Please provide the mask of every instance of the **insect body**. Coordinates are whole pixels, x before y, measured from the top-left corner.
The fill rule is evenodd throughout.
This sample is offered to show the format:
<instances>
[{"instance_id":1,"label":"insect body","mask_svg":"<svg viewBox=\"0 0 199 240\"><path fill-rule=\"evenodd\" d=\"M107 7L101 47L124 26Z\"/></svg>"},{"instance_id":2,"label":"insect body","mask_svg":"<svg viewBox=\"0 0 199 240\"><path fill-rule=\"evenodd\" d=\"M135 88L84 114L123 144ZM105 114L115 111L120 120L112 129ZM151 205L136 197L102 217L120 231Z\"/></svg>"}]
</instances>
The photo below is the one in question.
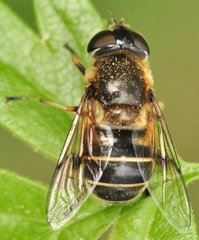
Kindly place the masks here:
<instances>
[{"instance_id":1,"label":"insect body","mask_svg":"<svg viewBox=\"0 0 199 240\"><path fill-rule=\"evenodd\" d=\"M149 179L153 166L153 160L148 146L144 146L141 142L139 143L146 133L147 114L143 115L147 110L148 105L147 96L149 87L145 80L145 75L143 70L141 70L141 66L131 55L131 53L125 54L122 50L110 52L107 56L98 56L94 65L95 68L94 75L95 82L92 83L95 89L94 94L90 100L91 108L90 112L91 116L91 125L87 124L85 128L94 128L91 132L92 138L94 138L89 151L86 149L83 155L85 160L85 177L88 182L97 186L94 189L94 194L103 199L114 202L130 200L137 196L146 186L146 181L142 177L138 164L139 160L143 165L143 170L147 171L148 176L147 180ZM106 166L101 177L98 181L95 181L95 175L91 174L89 169L95 168L96 163ZM136 146L142 149L142 153L136 156L133 140L137 141ZM83 143L84 147L89 145L87 136Z\"/></svg>"},{"instance_id":2,"label":"insect body","mask_svg":"<svg viewBox=\"0 0 199 240\"><path fill-rule=\"evenodd\" d=\"M186 189L175 150L165 121L152 89L152 78L147 58L149 54L149 48L144 38L122 22L113 21L110 30L101 31L92 38L88 45L88 51L93 60L93 67L85 74L88 83L78 108L73 108L76 112L72 126L57 165L50 189L47 213L48 220L55 230L71 219L91 193L104 200L115 203L131 200L141 195L143 191L147 188L156 203L169 222L179 231L183 231L190 226L190 208ZM84 68L80 63L75 62L80 71L85 72Z\"/></svg>"}]
</instances>

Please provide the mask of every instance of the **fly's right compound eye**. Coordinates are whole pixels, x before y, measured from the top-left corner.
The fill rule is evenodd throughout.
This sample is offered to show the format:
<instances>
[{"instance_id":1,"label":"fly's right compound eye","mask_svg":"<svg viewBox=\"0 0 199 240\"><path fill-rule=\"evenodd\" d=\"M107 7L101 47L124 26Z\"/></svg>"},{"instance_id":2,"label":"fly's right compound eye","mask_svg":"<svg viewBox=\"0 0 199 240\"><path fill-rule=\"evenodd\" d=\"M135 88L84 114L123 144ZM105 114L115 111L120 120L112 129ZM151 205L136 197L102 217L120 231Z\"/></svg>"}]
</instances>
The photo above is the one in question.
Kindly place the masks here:
<instances>
[{"instance_id":1,"label":"fly's right compound eye","mask_svg":"<svg viewBox=\"0 0 199 240\"><path fill-rule=\"evenodd\" d=\"M134 45L138 48L147 52L148 56L150 54L150 50L148 45L146 41L143 36L135 32L133 32L134 40Z\"/></svg>"}]
</instances>

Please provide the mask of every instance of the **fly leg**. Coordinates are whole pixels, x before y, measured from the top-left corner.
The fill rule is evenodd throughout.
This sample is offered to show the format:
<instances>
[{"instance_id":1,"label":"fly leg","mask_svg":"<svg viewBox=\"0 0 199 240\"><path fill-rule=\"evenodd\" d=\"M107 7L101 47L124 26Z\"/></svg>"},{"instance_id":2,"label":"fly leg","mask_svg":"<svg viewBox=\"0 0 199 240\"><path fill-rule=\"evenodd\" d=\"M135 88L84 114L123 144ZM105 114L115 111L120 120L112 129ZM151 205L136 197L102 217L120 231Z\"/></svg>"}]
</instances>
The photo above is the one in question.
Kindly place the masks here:
<instances>
[{"instance_id":1,"label":"fly leg","mask_svg":"<svg viewBox=\"0 0 199 240\"><path fill-rule=\"evenodd\" d=\"M50 106L66 111L71 112L77 112L78 106L64 106L50 101L42 98L38 98L23 96L7 96L4 98L6 103L10 102L11 101L29 101L38 102L49 105ZM75 65L80 71L84 76L86 71L86 70L84 66L80 63L79 58L75 51L67 44L65 44L65 48L72 54L72 58L73 62Z\"/></svg>"},{"instance_id":2,"label":"fly leg","mask_svg":"<svg viewBox=\"0 0 199 240\"><path fill-rule=\"evenodd\" d=\"M77 106L64 106L50 101L42 98L38 98L22 96L17 96L15 97L11 96L7 96L6 95L5 100L6 103L12 101L17 101L21 100L38 102L49 105L50 106L66 111L71 112L76 112L78 108ZM86 70L84 66L80 63L79 58L75 51L67 44L65 44L65 48L72 54L72 58L73 62L75 65L80 71L84 76L86 71Z\"/></svg>"},{"instance_id":3,"label":"fly leg","mask_svg":"<svg viewBox=\"0 0 199 240\"><path fill-rule=\"evenodd\" d=\"M65 44L64 47L70 52L72 56L72 60L75 65L84 76L86 71L86 70L84 66L81 64L78 56L74 50L67 44Z\"/></svg>"},{"instance_id":4,"label":"fly leg","mask_svg":"<svg viewBox=\"0 0 199 240\"><path fill-rule=\"evenodd\" d=\"M5 96L5 102L7 103L11 101L30 101L37 102L49 105L50 106L55 107L55 108L70 112L76 112L78 108L77 106L64 106L50 101L42 98L38 98L22 96L12 97L7 96L6 98Z\"/></svg>"}]
</instances>

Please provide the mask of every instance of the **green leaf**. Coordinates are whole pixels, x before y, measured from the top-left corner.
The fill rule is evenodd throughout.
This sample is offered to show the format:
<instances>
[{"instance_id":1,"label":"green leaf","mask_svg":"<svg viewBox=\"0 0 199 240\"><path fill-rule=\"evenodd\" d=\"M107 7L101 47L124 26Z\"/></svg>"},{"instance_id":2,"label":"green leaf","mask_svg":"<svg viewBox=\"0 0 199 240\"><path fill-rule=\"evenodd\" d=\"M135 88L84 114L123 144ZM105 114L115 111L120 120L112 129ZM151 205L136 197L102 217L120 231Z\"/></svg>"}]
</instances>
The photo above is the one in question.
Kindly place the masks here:
<instances>
[{"instance_id":1,"label":"green leaf","mask_svg":"<svg viewBox=\"0 0 199 240\"><path fill-rule=\"evenodd\" d=\"M84 49L91 35L102 27L102 22L89 1L83 0L76 4L69 1L45 1L35 0L35 9L40 31L41 38L24 24L7 6L0 2L0 31L2 34L0 40L1 51L0 52L0 96L1 100L0 105L0 123L11 131L17 136L31 145L37 150L53 159L57 159L62 147L65 138L71 123L71 115L61 111L40 104L25 102L15 102L5 105L2 101L4 96L30 96L46 98L55 102L69 105L78 104L83 91L84 79L72 63L71 56L63 47L66 42L70 43L76 47L80 51L81 56L87 56L82 52L83 44ZM75 20L71 17L71 7L77 6ZM61 10L60 4L70 7ZM81 9L85 15L82 21L82 14Z\"/></svg>"},{"instance_id":2,"label":"green leaf","mask_svg":"<svg viewBox=\"0 0 199 240\"><path fill-rule=\"evenodd\" d=\"M81 0L77 3L71 0L34 0L36 16L38 21L39 35L33 31L4 4L0 0L0 30L1 34L0 41L0 96L3 101L3 96L30 96L46 98L55 102L69 105L78 103L83 91L84 80L71 62L71 56L62 46L68 42L79 54L84 64L88 64L88 59L86 53L86 45L93 34L103 28L103 22L98 15L89 0ZM39 239L83 239L97 239L108 230L109 240L126 239L197 239L194 218L190 230L184 235L177 233L167 222L155 206L151 198L142 198L129 206L112 206L90 197L80 211L69 223L67 227L59 231L53 232L46 222L44 213L47 192L46 188L33 182L5 171L0 171L0 187L1 191L0 200L0 233L1 239ZM39 103L27 102L13 102L7 105L1 100L0 105L0 123L14 134L45 155L55 160L58 156L71 123L72 115ZM182 162L183 170L187 183L199 178L199 165Z\"/></svg>"},{"instance_id":3,"label":"green leaf","mask_svg":"<svg viewBox=\"0 0 199 240\"><path fill-rule=\"evenodd\" d=\"M44 235L43 234L52 232L50 228L46 225L45 220L45 209L46 189L40 185L23 178L10 173L6 171L0 170L0 187L1 191L0 198L0 235L2 240L11 239L37 239L38 234Z\"/></svg>"}]
</instances>

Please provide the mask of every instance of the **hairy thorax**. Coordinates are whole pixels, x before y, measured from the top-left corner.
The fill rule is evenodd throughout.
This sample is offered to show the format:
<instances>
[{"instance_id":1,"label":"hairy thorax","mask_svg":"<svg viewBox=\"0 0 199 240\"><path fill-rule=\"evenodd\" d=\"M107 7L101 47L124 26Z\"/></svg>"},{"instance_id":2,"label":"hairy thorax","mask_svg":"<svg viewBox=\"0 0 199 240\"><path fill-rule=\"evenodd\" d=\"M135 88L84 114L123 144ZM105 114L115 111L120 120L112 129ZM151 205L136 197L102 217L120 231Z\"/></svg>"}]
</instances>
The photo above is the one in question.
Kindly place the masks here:
<instances>
[{"instance_id":1,"label":"hairy thorax","mask_svg":"<svg viewBox=\"0 0 199 240\"><path fill-rule=\"evenodd\" d=\"M112 123L118 125L128 125L133 123L136 119L142 109L143 106L146 102L146 85L144 79L144 73L138 63L135 59L122 54L118 54L116 55L106 56L98 59L95 63L95 81L94 83L97 91L94 103L92 103L96 106L92 109L95 109L94 116L101 115L97 117L103 119L103 121Z\"/></svg>"}]
</instances>

